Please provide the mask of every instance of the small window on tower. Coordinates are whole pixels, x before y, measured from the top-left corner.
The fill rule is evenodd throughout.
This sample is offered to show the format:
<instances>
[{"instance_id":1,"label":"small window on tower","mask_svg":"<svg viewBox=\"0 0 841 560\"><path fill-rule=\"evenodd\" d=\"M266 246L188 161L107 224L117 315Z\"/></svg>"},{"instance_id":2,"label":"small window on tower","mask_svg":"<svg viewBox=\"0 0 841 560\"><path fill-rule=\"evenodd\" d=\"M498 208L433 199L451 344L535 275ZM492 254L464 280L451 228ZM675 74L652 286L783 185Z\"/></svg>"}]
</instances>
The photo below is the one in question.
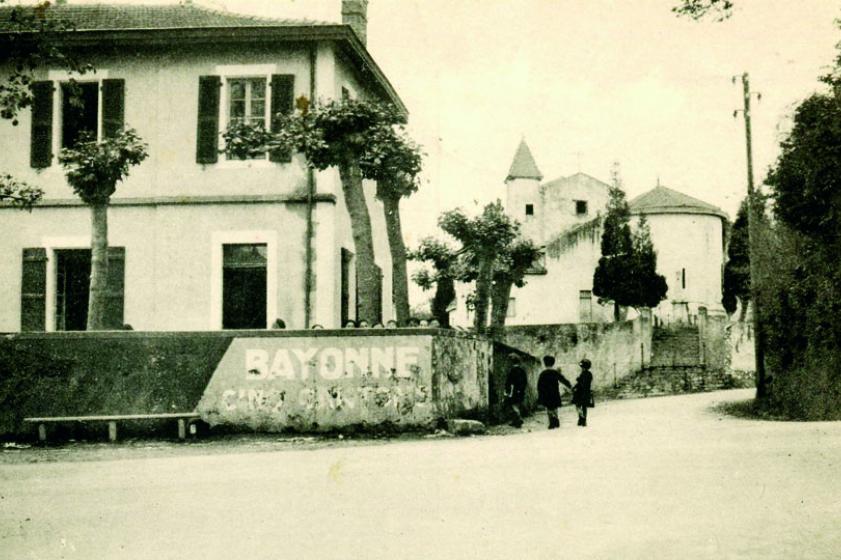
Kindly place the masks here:
<instances>
[{"instance_id":1,"label":"small window on tower","mask_svg":"<svg viewBox=\"0 0 841 560\"><path fill-rule=\"evenodd\" d=\"M526 204L525 208L525 212L526 216L530 216L534 215L534 208L533 204Z\"/></svg>"},{"instance_id":2,"label":"small window on tower","mask_svg":"<svg viewBox=\"0 0 841 560\"><path fill-rule=\"evenodd\" d=\"M576 211L576 215L588 215L588 206L587 201L581 200L575 200Z\"/></svg>"}]
</instances>

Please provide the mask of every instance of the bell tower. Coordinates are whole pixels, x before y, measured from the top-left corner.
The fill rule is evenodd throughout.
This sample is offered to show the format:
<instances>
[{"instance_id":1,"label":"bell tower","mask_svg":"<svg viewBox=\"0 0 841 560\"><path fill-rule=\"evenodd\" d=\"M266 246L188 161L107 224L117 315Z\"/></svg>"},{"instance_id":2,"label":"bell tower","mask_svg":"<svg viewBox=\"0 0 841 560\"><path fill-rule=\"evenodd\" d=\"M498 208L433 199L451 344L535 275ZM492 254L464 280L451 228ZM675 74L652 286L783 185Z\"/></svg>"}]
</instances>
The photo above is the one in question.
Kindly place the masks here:
<instances>
[{"instance_id":1,"label":"bell tower","mask_svg":"<svg viewBox=\"0 0 841 560\"><path fill-rule=\"evenodd\" d=\"M543 208L540 190L540 182L543 176L538 168L526 142L522 139L517 149L505 181L506 189L506 213L521 224L521 230L524 236L539 245L543 244L542 234Z\"/></svg>"}]
</instances>

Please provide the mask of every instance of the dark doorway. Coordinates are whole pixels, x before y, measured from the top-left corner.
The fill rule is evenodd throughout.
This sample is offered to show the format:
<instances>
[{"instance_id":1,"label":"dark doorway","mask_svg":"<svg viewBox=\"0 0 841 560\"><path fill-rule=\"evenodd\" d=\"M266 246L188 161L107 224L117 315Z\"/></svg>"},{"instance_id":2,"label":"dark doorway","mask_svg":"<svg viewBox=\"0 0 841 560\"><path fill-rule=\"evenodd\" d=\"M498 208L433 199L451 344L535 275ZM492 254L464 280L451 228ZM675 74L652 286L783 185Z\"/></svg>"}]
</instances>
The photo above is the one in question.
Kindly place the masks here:
<instances>
[{"instance_id":1,"label":"dark doorway","mask_svg":"<svg viewBox=\"0 0 841 560\"><path fill-rule=\"evenodd\" d=\"M93 139L97 139L98 123L98 83L76 83L75 86L71 84L62 84L62 146L68 148L74 147L84 133L90 134Z\"/></svg>"},{"instance_id":2,"label":"dark doorway","mask_svg":"<svg viewBox=\"0 0 841 560\"><path fill-rule=\"evenodd\" d=\"M266 313L267 297L267 246L263 244L233 244L223 246L223 329L265 329L267 325Z\"/></svg>"},{"instance_id":3,"label":"dark doorway","mask_svg":"<svg viewBox=\"0 0 841 560\"><path fill-rule=\"evenodd\" d=\"M91 251L87 249L55 250L56 262L56 331L86 331L88 309L91 267Z\"/></svg>"}]
</instances>

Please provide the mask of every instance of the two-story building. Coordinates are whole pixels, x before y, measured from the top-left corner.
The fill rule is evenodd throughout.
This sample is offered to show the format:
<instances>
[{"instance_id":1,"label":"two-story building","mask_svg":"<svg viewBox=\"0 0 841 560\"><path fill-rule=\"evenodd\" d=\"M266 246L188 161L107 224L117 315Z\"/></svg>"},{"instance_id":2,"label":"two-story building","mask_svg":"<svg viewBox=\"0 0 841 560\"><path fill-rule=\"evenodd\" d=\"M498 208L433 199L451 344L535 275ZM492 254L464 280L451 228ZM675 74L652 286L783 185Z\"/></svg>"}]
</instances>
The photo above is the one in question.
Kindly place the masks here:
<instances>
[{"instance_id":1,"label":"two-story building","mask_svg":"<svg viewBox=\"0 0 841 560\"><path fill-rule=\"evenodd\" d=\"M30 212L0 205L0 331L85 330L90 266L90 212L74 195L56 158L61 148L74 145L84 130L101 138L126 125L134 128L148 145L149 156L116 191L109 209L109 323L117 328L126 323L138 330L206 330L267 327L281 317L289 328L336 327L355 317L354 245L337 171L310 171L301 155L266 154L246 161L224 156L221 133L231 122L269 123L271 114L293 110L295 99L368 98L389 102L405 113L404 105L365 46L367 0L343 0L343 23L261 18L211 10L195 5L54 5L46 16L71 23L76 28L61 40L96 72L73 76L59 68L39 68L35 75L33 107L21 112L19 126L0 120L0 170L45 190L44 199ZM381 313L384 321L392 317L390 260L381 205L374 198L375 184L365 184L374 231L376 262L382 272ZM0 8L0 40L13 29L9 7ZM69 79L78 81L78 95L70 95Z\"/></svg>"}]
</instances>

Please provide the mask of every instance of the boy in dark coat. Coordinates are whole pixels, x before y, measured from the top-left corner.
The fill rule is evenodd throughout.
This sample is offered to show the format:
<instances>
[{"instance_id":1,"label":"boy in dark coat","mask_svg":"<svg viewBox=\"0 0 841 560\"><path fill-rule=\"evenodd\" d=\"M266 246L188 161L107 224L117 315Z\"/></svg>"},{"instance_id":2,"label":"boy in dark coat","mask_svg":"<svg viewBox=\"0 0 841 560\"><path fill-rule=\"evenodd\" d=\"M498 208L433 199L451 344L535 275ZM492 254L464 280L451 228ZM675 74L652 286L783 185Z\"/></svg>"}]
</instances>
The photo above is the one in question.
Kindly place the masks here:
<instances>
[{"instance_id":1,"label":"boy in dark coat","mask_svg":"<svg viewBox=\"0 0 841 560\"><path fill-rule=\"evenodd\" d=\"M538 393L538 402L546 408L549 422L549 429L554 429L559 427L558 410L562 403L560 389L560 384L562 384L571 390L571 383L562 375L560 371L554 368L555 360L553 356L548 355L543 357L543 362L546 369L542 371L538 379L537 387Z\"/></svg>"},{"instance_id":2,"label":"boy in dark coat","mask_svg":"<svg viewBox=\"0 0 841 560\"><path fill-rule=\"evenodd\" d=\"M511 425L518 428L522 426L523 422L522 417L522 404L524 400L527 384L527 375L520 363L520 359L517 354L511 353L509 357L511 364L506 380L505 389L506 402L511 409L513 418Z\"/></svg>"},{"instance_id":3,"label":"boy in dark coat","mask_svg":"<svg viewBox=\"0 0 841 560\"><path fill-rule=\"evenodd\" d=\"M585 358L580 361L581 372L577 378L576 383L573 389L573 397L572 401L576 408L578 415L578 426L587 426L587 408L591 407L594 405L591 387L593 377L590 371L591 365L591 361Z\"/></svg>"}]
</instances>

